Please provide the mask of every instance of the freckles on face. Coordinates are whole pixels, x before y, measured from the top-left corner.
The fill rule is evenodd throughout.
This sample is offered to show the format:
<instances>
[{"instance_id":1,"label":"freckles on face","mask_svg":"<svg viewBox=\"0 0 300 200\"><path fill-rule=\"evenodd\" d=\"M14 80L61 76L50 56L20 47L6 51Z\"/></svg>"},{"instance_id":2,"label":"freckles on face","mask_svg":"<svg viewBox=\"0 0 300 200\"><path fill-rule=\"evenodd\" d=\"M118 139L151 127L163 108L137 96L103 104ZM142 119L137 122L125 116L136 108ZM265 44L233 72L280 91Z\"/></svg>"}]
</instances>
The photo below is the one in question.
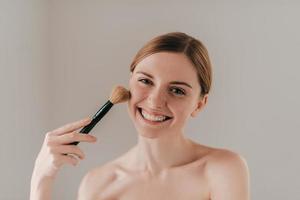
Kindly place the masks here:
<instances>
[{"instance_id":1,"label":"freckles on face","mask_svg":"<svg viewBox=\"0 0 300 200\"><path fill-rule=\"evenodd\" d=\"M168 86L162 87L161 92L154 95L158 95L163 99L161 105L165 105L160 107L164 112L170 114L169 116L173 117L175 122L179 126L183 125L189 116L192 111L193 107L193 95L187 93L185 97L180 97L173 95ZM158 83L153 83L153 85L148 86L140 81L143 77L139 75L133 75L130 79L129 86L131 93L131 99L129 100L129 104L131 112L131 115L137 114L136 110L137 106L148 107L148 108L152 107L149 102L152 102L149 99L153 94L156 89L154 85ZM156 86L159 87L161 86Z\"/></svg>"},{"instance_id":2,"label":"freckles on face","mask_svg":"<svg viewBox=\"0 0 300 200\"><path fill-rule=\"evenodd\" d=\"M185 122L195 108L197 96L200 92L200 88L196 72L192 64L188 61L186 57L176 53L155 53L143 59L135 68L131 75L129 82L129 89L131 93L131 98L128 102L128 106L131 117L135 118L137 106L141 106L148 108L159 109L163 113L171 115L173 117L174 125L178 126L183 126ZM149 77L144 74L152 75ZM186 83L186 85L181 83Z\"/></svg>"},{"instance_id":3,"label":"freckles on face","mask_svg":"<svg viewBox=\"0 0 300 200\"><path fill-rule=\"evenodd\" d=\"M133 96L133 100L136 100L146 98L147 92L147 90L145 88L141 87L141 86L139 82L138 77L134 76L132 76L130 80L130 90Z\"/></svg>"},{"instance_id":4,"label":"freckles on face","mask_svg":"<svg viewBox=\"0 0 300 200\"><path fill-rule=\"evenodd\" d=\"M136 103L140 101L141 98L142 100L145 95L145 91L143 91L137 87L136 81L134 80L133 75L130 77L129 84L129 89L131 94L131 98L128 101L128 107L130 116L133 117L133 116L136 112Z\"/></svg>"}]
</instances>

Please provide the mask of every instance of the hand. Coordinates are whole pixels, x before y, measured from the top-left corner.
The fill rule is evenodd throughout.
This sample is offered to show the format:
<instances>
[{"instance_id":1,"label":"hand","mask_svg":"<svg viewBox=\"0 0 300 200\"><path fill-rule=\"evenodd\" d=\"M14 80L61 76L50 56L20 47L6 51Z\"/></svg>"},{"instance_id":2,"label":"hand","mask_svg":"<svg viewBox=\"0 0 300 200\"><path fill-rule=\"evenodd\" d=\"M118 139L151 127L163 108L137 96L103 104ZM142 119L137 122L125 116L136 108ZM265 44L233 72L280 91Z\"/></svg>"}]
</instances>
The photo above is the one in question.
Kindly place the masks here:
<instances>
[{"instance_id":1,"label":"hand","mask_svg":"<svg viewBox=\"0 0 300 200\"><path fill-rule=\"evenodd\" d=\"M33 174L35 178L41 179L44 177L54 178L59 170L64 164L68 164L76 166L78 163L80 158L81 160L85 158L83 151L76 145L71 145L69 144L76 141L85 142L96 142L96 137L88 134L83 134L76 131L91 122L91 118L86 118L76 122L70 123L47 133L46 134L41 150L39 153L35 162L34 170Z\"/></svg>"}]
</instances>

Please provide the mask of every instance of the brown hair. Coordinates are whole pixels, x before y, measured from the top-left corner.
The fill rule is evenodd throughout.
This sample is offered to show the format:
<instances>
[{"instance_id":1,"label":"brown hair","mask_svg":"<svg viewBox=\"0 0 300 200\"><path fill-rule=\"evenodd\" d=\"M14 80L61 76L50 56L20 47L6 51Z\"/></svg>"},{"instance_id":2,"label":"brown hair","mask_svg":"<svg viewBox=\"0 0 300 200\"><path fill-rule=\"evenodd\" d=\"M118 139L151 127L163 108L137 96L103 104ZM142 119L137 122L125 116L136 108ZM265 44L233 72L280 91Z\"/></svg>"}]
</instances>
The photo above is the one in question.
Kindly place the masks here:
<instances>
[{"instance_id":1,"label":"brown hair","mask_svg":"<svg viewBox=\"0 0 300 200\"><path fill-rule=\"evenodd\" d=\"M200 96L204 96L204 95L209 93L211 87L212 81L212 68L207 49L200 41L184 33L180 32L172 32L165 34L161 35L154 38L145 44L137 53L132 62L130 66L130 71L133 72L137 64L146 57L152 54L164 51L168 52L172 52L181 53L185 54L194 65L197 72L199 84L200 82L201 92Z\"/></svg>"}]
</instances>

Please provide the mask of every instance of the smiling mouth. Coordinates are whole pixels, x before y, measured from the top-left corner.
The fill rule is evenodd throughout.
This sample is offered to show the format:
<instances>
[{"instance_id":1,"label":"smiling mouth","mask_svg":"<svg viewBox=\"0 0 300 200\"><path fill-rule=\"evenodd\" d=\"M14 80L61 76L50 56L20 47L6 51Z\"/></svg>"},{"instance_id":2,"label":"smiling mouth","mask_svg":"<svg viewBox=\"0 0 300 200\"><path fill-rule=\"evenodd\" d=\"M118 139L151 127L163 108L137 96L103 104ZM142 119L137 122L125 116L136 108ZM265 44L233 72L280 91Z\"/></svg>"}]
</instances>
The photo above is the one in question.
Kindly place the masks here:
<instances>
[{"instance_id":1,"label":"smiling mouth","mask_svg":"<svg viewBox=\"0 0 300 200\"><path fill-rule=\"evenodd\" d=\"M137 108L138 110L143 119L148 120L146 121L157 122L164 122L168 120L172 119L172 117L166 116L163 115L158 117L150 115L142 111L142 108L138 107Z\"/></svg>"}]
</instances>

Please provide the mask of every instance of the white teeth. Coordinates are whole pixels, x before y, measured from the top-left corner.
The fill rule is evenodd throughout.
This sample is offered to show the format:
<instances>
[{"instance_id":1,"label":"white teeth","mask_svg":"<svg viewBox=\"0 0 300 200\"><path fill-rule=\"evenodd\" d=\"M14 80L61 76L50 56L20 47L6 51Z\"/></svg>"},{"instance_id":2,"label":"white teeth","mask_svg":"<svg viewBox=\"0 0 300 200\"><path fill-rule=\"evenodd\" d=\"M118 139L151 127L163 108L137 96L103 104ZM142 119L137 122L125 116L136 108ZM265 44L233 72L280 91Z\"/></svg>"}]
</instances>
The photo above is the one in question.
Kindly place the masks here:
<instances>
[{"instance_id":1,"label":"white teeth","mask_svg":"<svg viewBox=\"0 0 300 200\"><path fill-rule=\"evenodd\" d=\"M146 120L155 121L164 121L166 118L166 116L154 116L147 113L143 110L141 111L143 112L141 112L144 118L148 119Z\"/></svg>"}]
</instances>

